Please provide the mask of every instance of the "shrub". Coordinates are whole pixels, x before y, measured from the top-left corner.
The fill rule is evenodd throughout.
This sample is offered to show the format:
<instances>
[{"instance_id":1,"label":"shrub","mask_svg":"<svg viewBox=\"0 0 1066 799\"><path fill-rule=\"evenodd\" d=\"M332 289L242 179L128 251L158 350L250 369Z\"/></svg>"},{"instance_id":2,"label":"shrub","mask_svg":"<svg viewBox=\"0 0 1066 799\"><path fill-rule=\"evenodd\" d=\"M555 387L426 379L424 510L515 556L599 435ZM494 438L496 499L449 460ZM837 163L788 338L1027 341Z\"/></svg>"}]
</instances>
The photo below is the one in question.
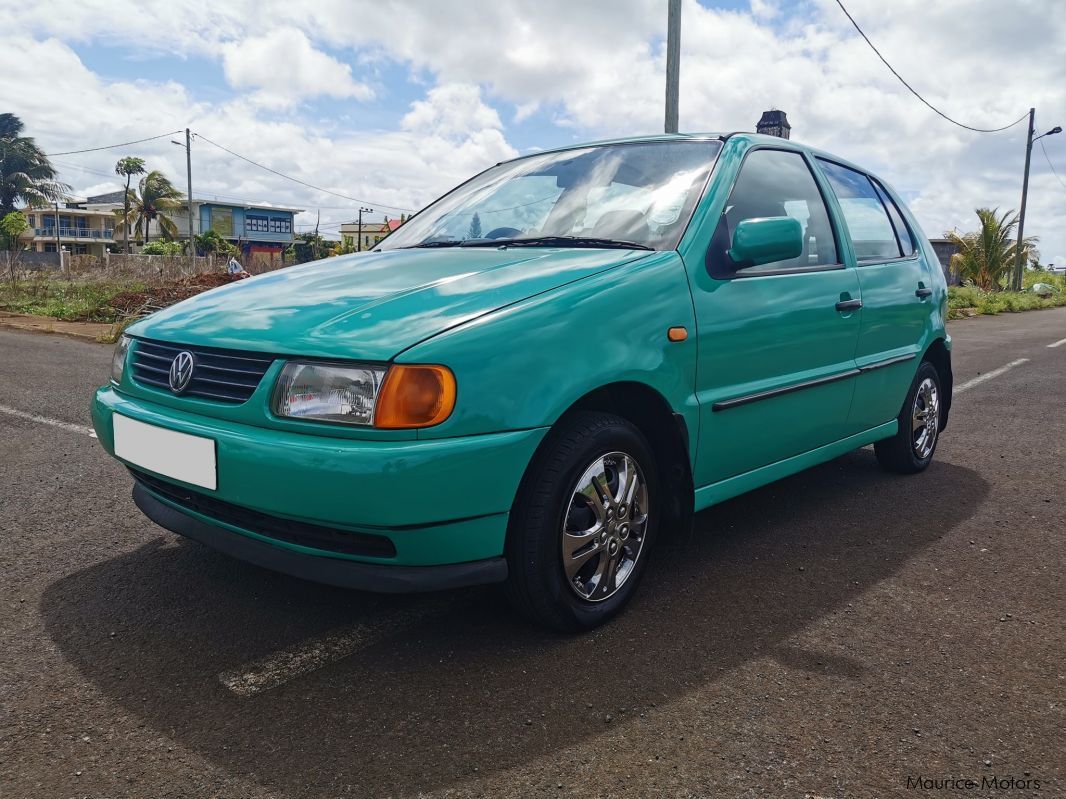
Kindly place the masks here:
<instances>
[{"instance_id":1,"label":"shrub","mask_svg":"<svg viewBox=\"0 0 1066 799\"><path fill-rule=\"evenodd\" d=\"M164 255L168 256L181 255L184 251L184 246L182 242L174 241L153 241L145 245L142 250L142 254L149 255Z\"/></svg>"},{"instance_id":2,"label":"shrub","mask_svg":"<svg viewBox=\"0 0 1066 799\"><path fill-rule=\"evenodd\" d=\"M977 307L982 297L988 294L973 286L953 286L948 288L948 305L949 309L967 308L973 308Z\"/></svg>"}]
</instances>

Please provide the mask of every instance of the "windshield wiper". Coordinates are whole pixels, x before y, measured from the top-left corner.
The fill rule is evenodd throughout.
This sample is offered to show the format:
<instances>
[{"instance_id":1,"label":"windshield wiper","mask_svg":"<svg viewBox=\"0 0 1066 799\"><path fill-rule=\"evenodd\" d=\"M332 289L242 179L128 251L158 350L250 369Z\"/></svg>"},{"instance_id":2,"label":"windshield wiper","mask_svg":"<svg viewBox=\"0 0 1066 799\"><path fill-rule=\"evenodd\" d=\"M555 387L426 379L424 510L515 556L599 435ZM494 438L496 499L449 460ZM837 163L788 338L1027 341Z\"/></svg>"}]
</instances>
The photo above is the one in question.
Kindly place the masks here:
<instances>
[{"instance_id":1,"label":"windshield wiper","mask_svg":"<svg viewBox=\"0 0 1066 799\"><path fill-rule=\"evenodd\" d=\"M570 247L593 248L630 249L651 251L655 248L637 242L605 238L569 236L543 236L528 238L513 238L489 240L488 239L470 240L459 245L469 247L475 246L480 247L494 246L499 247Z\"/></svg>"},{"instance_id":2,"label":"windshield wiper","mask_svg":"<svg viewBox=\"0 0 1066 799\"><path fill-rule=\"evenodd\" d=\"M464 240L428 240L417 244L411 245L407 247L402 247L399 249L422 248L447 247L461 246Z\"/></svg>"}]
</instances>

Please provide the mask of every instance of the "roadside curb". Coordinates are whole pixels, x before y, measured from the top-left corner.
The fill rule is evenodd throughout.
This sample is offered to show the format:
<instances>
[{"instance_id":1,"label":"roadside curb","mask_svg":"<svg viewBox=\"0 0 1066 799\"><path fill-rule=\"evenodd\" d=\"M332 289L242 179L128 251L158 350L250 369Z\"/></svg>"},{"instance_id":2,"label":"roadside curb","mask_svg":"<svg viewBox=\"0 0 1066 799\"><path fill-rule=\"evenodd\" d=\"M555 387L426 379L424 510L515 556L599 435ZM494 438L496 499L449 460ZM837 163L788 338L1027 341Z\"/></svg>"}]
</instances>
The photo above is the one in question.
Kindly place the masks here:
<instances>
[{"instance_id":1,"label":"roadside curb","mask_svg":"<svg viewBox=\"0 0 1066 799\"><path fill-rule=\"evenodd\" d=\"M0 327L32 332L56 334L99 343L111 336L113 325L109 323L79 322L71 322L59 320L49 317L14 313L0 310Z\"/></svg>"}]
</instances>

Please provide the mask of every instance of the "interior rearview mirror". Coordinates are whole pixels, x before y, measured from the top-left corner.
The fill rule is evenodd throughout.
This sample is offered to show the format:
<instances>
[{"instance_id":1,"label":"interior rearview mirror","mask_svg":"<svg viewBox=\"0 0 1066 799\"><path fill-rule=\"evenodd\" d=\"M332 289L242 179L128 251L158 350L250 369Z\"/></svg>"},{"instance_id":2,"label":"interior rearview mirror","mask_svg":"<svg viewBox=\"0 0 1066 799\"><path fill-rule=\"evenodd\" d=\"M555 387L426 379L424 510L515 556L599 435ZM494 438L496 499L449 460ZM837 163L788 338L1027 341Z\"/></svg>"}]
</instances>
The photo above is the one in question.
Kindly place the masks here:
<instances>
[{"instance_id":1,"label":"interior rearview mirror","mask_svg":"<svg viewBox=\"0 0 1066 799\"><path fill-rule=\"evenodd\" d=\"M738 268L759 265L796 258L803 252L803 233L801 223L792 217L781 216L777 217L751 218L740 221L736 226L728 255Z\"/></svg>"}]
</instances>

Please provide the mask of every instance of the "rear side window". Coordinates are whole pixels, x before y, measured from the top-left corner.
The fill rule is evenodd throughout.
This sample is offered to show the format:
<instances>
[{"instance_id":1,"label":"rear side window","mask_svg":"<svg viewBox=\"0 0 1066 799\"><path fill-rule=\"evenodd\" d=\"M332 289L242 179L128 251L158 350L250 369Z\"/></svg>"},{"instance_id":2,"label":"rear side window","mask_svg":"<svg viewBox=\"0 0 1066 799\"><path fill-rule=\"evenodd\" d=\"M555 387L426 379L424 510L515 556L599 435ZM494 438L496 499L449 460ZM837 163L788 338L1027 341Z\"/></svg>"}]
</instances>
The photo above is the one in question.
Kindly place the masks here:
<instances>
[{"instance_id":1,"label":"rear side window","mask_svg":"<svg viewBox=\"0 0 1066 799\"><path fill-rule=\"evenodd\" d=\"M837 197L858 261L874 261L899 258L902 254L895 230L880 196L868 177L864 174L832 162L819 159L820 165Z\"/></svg>"},{"instance_id":2,"label":"rear side window","mask_svg":"<svg viewBox=\"0 0 1066 799\"><path fill-rule=\"evenodd\" d=\"M908 257L914 254L915 246L912 236L898 207L888 194L881 183L875 179L871 178L877 192L887 210L896 233L903 257Z\"/></svg>"},{"instance_id":3,"label":"rear side window","mask_svg":"<svg viewBox=\"0 0 1066 799\"><path fill-rule=\"evenodd\" d=\"M806 161L801 154L790 151L762 149L750 152L745 159L715 233L708 256L708 269L713 277L723 278L839 264L839 260L829 216L822 196ZM739 271L727 254L737 225L744 219L786 216L799 220L804 232L804 249L798 258L745 268Z\"/></svg>"}]
</instances>

